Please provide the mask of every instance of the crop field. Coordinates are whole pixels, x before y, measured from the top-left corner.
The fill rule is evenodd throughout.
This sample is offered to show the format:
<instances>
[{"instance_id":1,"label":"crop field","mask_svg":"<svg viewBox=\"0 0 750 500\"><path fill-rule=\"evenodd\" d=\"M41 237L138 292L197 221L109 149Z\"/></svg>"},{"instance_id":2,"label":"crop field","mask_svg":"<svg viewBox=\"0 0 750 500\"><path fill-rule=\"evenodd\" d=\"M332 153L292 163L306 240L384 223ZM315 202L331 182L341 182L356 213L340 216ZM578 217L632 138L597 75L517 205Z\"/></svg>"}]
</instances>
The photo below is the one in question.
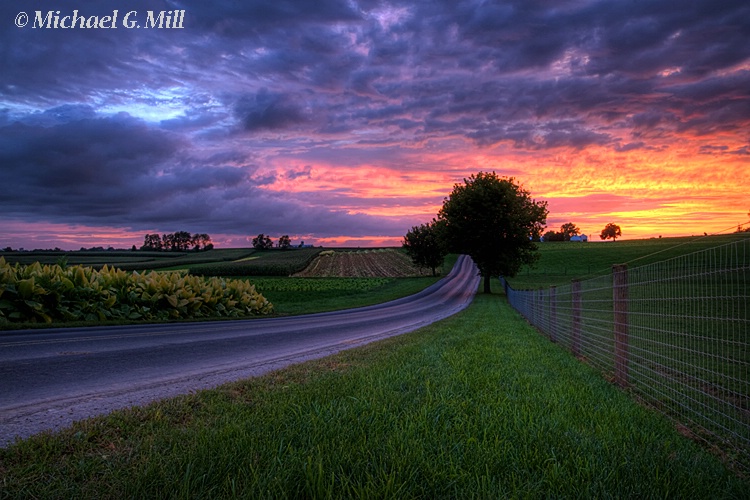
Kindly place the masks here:
<instances>
[{"instance_id":1,"label":"crop field","mask_svg":"<svg viewBox=\"0 0 750 500\"><path fill-rule=\"evenodd\" d=\"M365 291L380 287L393 281L389 278L307 278L291 277L284 279L259 277L252 279L252 283L259 289L270 291L297 292L301 291L310 292L322 292L334 290L341 291Z\"/></svg>"},{"instance_id":2,"label":"crop field","mask_svg":"<svg viewBox=\"0 0 750 500\"><path fill-rule=\"evenodd\" d=\"M75 267L71 262L95 262L101 265L88 265L88 273L108 265L108 273L127 274L122 268L116 269L113 263L131 257L131 266L123 266L137 269L142 278L172 283L176 278L170 270L186 271L192 268L191 277L221 278L234 277L241 278L273 305L273 314L281 316L339 310L376 304L415 294L439 279L431 276L417 276L404 278L382 277L349 277L305 278L288 276L295 270L302 270L322 249L305 249L257 251L253 249L233 249L202 252L67 252L16 252L26 258L32 257L35 266L42 266L38 261L53 262L42 265L60 268L58 272ZM16 294L16 285L5 283L10 288L0 300L4 315L14 314L12 323L0 321L0 329L17 328L33 328L69 325L74 321L77 326L172 319L178 319L190 316L167 307L168 317L162 318L164 309L156 316L158 308L150 303L136 306L146 308L128 311L126 306L114 308L96 305L107 304L111 297L105 297L101 300L79 294L74 297L67 292L67 288L53 278L54 284L34 288L45 297L34 301L31 296L21 297L11 312L9 302ZM192 300L187 292L170 291L161 295L165 306L173 296L188 294L179 299L177 309L187 307L179 304L185 300ZM200 264L189 264L208 257L227 260ZM446 258L445 269L450 269L458 256L452 255ZM64 303L64 313L50 312L56 310L52 302ZM382 274L395 276L400 274L382 267ZM200 316L210 320L211 314L202 310ZM16 311L17 307L31 309L21 314ZM63 256L68 261L61 266L57 264ZM372 256L383 252L363 252ZM215 316L226 317L225 310ZM151 274L152 268L157 268L159 272ZM128 314L118 314L121 308ZM162 279L156 274L169 275ZM401 259L393 262L404 265ZM0 256L6 255L10 252L0 252Z\"/></svg>"},{"instance_id":3,"label":"crop field","mask_svg":"<svg viewBox=\"0 0 750 500\"><path fill-rule=\"evenodd\" d=\"M244 257L230 262L201 264L189 267L190 274L210 276L288 276L304 269L322 250L321 248L301 248L284 250L276 249L256 251L248 259L249 253Z\"/></svg>"},{"instance_id":4,"label":"crop field","mask_svg":"<svg viewBox=\"0 0 750 500\"><path fill-rule=\"evenodd\" d=\"M308 267L293 276L300 277L390 277L394 278L432 275L429 269L416 267L407 255L399 250L389 248L381 249L350 251L326 251L317 256Z\"/></svg>"},{"instance_id":5,"label":"crop field","mask_svg":"<svg viewBox=\"0 0 750 500\"><path fill-rule=\"evenodd\" d=\"M229 249L216 249L198 252L144 251L139 250L133 251L122 250L104 251L28 251L0 252L7 262L27 265L36 262L43 264L55 264L64 260L69 265L81 265L96 268L100 268L105 265L128 271L136 271L173 268L185 268L191 265L202 263L233 261L250 256L255 250L251 248L231 248Z\"/></svg>"},{"instance_id":6,"label":"crop field","mask_svg":"<svg viewBox=\"0 0 750 500\"><path fill-rule=\"evenodd\" d=\"M156 321L213 317L242 317L271 313L274 307L249 283L242 280L223 280L215 277L207 278L189 276L184 272L160 272L136 273L103 266L100 271L87 266L65 266L34 263L29 265L9 264L0 256L0 326L14 323L62 323L75 321L102 322L113 320L135 320Z\"/></svg>"}]
</instances>

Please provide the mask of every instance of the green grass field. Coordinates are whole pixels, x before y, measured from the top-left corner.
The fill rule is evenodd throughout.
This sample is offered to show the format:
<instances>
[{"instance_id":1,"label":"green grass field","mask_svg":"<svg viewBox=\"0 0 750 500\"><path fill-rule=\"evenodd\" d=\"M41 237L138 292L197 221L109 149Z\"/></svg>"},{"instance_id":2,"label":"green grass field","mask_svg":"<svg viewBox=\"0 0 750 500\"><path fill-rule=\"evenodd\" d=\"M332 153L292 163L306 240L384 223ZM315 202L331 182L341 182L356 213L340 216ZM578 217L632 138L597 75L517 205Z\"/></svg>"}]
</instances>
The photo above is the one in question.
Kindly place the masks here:
<instances>
[{"instance_id":1,"label":"green grass field","mask_svg":"<svg viewBox=\"0 0 750 500\"><path fill-rule=\"evenodd\" d=\"M610 274L612 265L627 263L632 267L653 263L732 242L737 240L750 238L750 233L734 233L729 235L702 237L661 238L652 239L580 243L576 242L550 242L538 244L540 259L533 267L524 267L517 276L508 280L514 289L529 289L542 288L552 285L569 284L572 279L581 279Z\"/></svg>"},{"instance_id":2,"label":"green grass field","mask_svg":"<svg viewBox=\"0 0 750 500\"><path fill-rule=\"evenodd\" d=\"M238 383L79 423L57 435L40 435L0 451L0 498L568 498L744 498L750 484L727 470L717 459L678 433L667 419L638 405L590 369L544 339L508 306L501 294L479 295L469 308L455 316L412 333Z\"/></svg>"},{"instance_id":3,"label":"green grass field","mask_svg":"<svg viewBox=\"0 0 750 500\"><path fill-rule=\"evenodd\" d=\"M331 311L371 305L388 301L414 294L436 282L439 278L427 277L405 278L295 278L262 277L249 279L260 293L275 305L275 314L282 316Z\"/></svg>"},{"instance_id":4,"label":"green grass field","mask_svg":"<svg viewBox=\"0 0 750 500\"><path fill-rule=\"evenodd\" d=\"M628 263L627 315L628 331L628 384L642 399L672 417L684 427L748 470L750 466L748 416L748 369L750 358L747 337L750 314L747 304L750 288L748 269L748 233L709 238L649 240L586 245L566 243L542 244L540 266L508 281L517 290L540 288L539 292L520 292L512 295L512 299L548 335L609 377L615 377L615 345L611 264ZM573 311L570 278L586 276L588 266L601 269L597 276L581 281L581 341L576 346L573 340ZM555 319L552 318L552 292L548 285L555 285Z\"/></svg>"}]
</instances>

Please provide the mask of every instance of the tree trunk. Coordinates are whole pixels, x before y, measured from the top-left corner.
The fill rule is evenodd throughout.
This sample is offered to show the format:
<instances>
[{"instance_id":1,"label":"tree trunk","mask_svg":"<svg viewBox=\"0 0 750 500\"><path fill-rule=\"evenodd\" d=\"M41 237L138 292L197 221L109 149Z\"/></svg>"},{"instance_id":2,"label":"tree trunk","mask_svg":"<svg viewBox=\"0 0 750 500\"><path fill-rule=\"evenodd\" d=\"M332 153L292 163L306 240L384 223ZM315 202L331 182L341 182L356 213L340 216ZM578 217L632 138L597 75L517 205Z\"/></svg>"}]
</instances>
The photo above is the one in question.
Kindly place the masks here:
<instances>
[{"instance_id":1,"label":"tree trunk","mask_svg":"<svg viewBox=\"0 0 750 500\"><path fill-rule=\"evenodd\" d=\"M484 293L489 294L491 293L491 276L487 275L485 276L484 277Z\"/></svg>"}]
</instances>

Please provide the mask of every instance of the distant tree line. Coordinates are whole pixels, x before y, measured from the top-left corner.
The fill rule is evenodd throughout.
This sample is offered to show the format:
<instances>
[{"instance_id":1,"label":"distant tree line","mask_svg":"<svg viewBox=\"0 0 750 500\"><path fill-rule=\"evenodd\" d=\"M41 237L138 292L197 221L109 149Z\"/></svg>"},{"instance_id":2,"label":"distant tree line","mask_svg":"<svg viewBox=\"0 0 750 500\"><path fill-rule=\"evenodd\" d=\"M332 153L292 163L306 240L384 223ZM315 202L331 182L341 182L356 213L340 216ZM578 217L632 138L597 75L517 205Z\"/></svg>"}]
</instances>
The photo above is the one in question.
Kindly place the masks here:
<instances>
[{"instance_id":1,"label":"distant tree line","mask_svg":"<svg viewBox=\"0 0 750 500\"><path fill-rule=\"evenodd\" d=\"M252 239L252 244L255 249L261 250L270 249L274 247L274 243L272 239L268 236L263 233L261 233ZM292 248L291 240L288 235L284 235L279 238L277 244L277 248L284 250ZM304 241L300 243L299 247L304 247Z\"/></svg>"},{"instance_id":2,"label":"distant tree line","mask_svg":"<svg viewBox=\"0 0 750 500\"><path fill-rule=\"evenodd\" d=\"M580 230L574 223L570 222L562 225L559 232L552 231L548 231L544 234L542 238L545 242L558 241L570 241L572 237L577 236L581 234Z\"/></svg>"},{"instance_id":3,"label":"distant tree line","mask_svg":"<svg viewBox=\"0 0 750 500\"><path fill-rule=\"evenodd\" d=\"M196 251L203 250L212 250L214 246L209 235L204 233L194 234L184 231L159 235L155 233L151 234L146 234L144 238L144 243L140 250L161 251L186 251L191 249Z\"/></svg>"}]
</instances>

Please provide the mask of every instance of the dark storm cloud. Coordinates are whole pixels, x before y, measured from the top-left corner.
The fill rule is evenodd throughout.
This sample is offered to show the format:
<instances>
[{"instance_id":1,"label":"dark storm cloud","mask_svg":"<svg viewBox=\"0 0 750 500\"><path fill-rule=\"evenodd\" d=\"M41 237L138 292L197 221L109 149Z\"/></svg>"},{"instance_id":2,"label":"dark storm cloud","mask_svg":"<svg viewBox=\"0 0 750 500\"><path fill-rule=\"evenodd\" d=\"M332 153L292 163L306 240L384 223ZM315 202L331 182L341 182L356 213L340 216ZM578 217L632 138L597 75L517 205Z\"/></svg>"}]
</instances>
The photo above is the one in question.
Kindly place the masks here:
<instances>
[{"instance_id":1,"label":"dark storm cloud","mask_svg":"<svg viewBox=\"0 0 750 500\"><path fill-rule=\"evenodd\" d=\"M328 235L391 231L402 222L348 213L333 206L345 206L341 193L319 193L317 198L272 191L274 183L310 179L315 161L331 165L400 164L408 151L424 146L441 153L440 140L483 149L503 144L522 151L579 150L595 145L621 152L660 149L678 134L702 136L718 132L741 134L750 124L750 71L736 68L750 60L750 4L744 0L584 1L580 0L442 1L299 0L253 1L140 0L121 3L82 0L74 5L48 1L31 4L14 0L0 4L0 19L10 22L20 10L77 10L104 16L114 8L140 11L186 9L185 30L83 30L3 29L0 38L0 209L19 217L174 229L172 220L182 218L230 233L242 233L262 219L272 233L274 224ZM701 151L708 154L747 154L747 149L718 143ZM291 159L294 166L278 171L278 163Z\"/></svg>"},{"instance_id":2,"label":"dark storm cloud","mask_svg":"<svg viewBox=\"0 0 750 500\"><path fill-rule=\"evenodd\" d=\"M155 168L174 154L180 143L179 138L149 128L141 122L126 115L118 115L107 119L87 118L50 126L32 125L15 122L0 128L0 191L5 211L38 213L52 217L58 214L69 214L94 219L103 212L108 216L114 213L126 214L153 193L143 192L143 179L156 174Z\"/></svg>"},{"instance_id":3,"label":"dark storm cloud","mask_svg":"<svg viewBox=\"0 0 750 500\"><path fill-rule=\"evenodd\" d=\"M132 228L171 227L178 221L192 228L211 227L214 232L234 232L238 229L261 228L268 233L282 226L288 232L304 234L313 230L322 236L339 234L335 227L354 226L353 236L392 231L396 224L365 215L349 215L345 211L305 207L276 194L264 192L261 188L276 178L252 177L252 169L222 166L221 162L235 163L245 160L241 156L222 154L205 159L181 157L180 151L185 144L172 135L123 114L109 118L87 118L50 126L30 125L17 122L0 127L0 196L5 214L23 219L38 218L68 223L97 223L118 225ZM310 175L310 166L290 170L285 176L291 179Z\"/></svg>"},{"instance_id":4,"label":"dark storm cloud","mask_svg":"<svg viewBox=\"0 0 750 500\"><path fill-rule=\"evenodd\" d=\"M208 31L224 37L245 39L257 37L280 28L311 23L329 23L356 20L358 15L351 2L344 0L319 0L314 2L291 0L255 0L239 2L234 0L219 0L210 2L190 1L177 1L179 7L187 10L196 25Z\"/></svg>"},{"instance_id":5,"label":"dark storm cloud","mask_svg":"<svg viewBox=\"0 0 750 500\"><path fill-rule=\"evenodd\" d=\"M165 0L129 0L124 4L91 0L81 0L73 3L42 0L34 2L3 2L0 6L0 19L4 20L5 26L0 32L0 59L2 66L0 73L0 92L4 98L11 98L24 102L47 104L57 102L80 102L82 97L96 91L133 87L142 84L150 84L161 79L166 84L171 78L161 76L158 68L151 65L142 55L157 56L169 55L162 41L144 30L110 29L53 29L31 28L37 11L46 16L48 12L72 15L75 9L83 16L112 16L113 9L119 9L120 20L128 10L142 11L144 19L146 10L160 11L174 8L173 4ZM29 26L19 29L11 24L19 11L26 11L31 18ZM181 35L174 37L179 40Z\"/></svg>"},{"instance_id":6,"label":"dark storm cloud","mask_svg":"<svg viewBox=\"0 0 750 500\"><path fill-rule=\"evenodd\" d=\"M294 102L293 98L287 95L272 93L265 89L261 89L256 95L242 97L235 107L235 114L240 119L245 130L252 131L266 129L271 130L285 128L306 122L307 118L301 106Z\"/></svg>"},{"instance_id":7,"label":"dark storm cloud","mask_svg":"<svg viewBox=\"0 0 750 500\"><path fill-rule=\"evenodd\" d=\"M746 60L750 43L750 5L743 1L733 0L722 2L701 1L688 3L677 0L657 2L640 2L637 6L630 2L610 2L608 6L598 3L594 19L603 29L598 38L592 39L589 47L600 54L592 63L591 70L597 73L625 72L640 75L648 75L663 69L665 64L680 66L683 74L690 76L702 76L722 67L728 67Z\"/></svg>"}]
</instances>

